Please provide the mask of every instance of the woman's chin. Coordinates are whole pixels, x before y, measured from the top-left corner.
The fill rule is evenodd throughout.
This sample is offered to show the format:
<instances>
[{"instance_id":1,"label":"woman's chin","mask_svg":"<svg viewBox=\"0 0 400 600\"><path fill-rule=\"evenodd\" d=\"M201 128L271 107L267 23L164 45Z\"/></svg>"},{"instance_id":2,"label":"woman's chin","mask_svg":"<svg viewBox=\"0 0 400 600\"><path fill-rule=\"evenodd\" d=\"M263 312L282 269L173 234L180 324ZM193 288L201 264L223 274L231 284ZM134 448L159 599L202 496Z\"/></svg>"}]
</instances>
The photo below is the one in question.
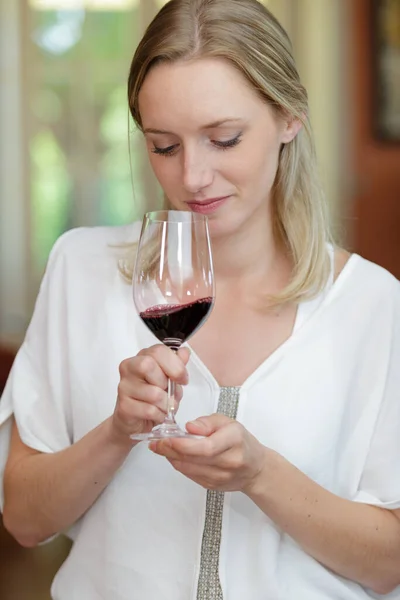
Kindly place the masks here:
<instances>
[{"instance_id":1,"label":"woman's chin","mask_svg":"<svg viewBox=\"0 0 400 600\"><path fill-rule=\"evenodd\" d=\"M227 221L226 216L225 218L214 216L208 220L209 231L211 239L214 240L222 239L229 236L234 235L237 230L237 228L234 223Z\"/></svg>"}]
</instances>

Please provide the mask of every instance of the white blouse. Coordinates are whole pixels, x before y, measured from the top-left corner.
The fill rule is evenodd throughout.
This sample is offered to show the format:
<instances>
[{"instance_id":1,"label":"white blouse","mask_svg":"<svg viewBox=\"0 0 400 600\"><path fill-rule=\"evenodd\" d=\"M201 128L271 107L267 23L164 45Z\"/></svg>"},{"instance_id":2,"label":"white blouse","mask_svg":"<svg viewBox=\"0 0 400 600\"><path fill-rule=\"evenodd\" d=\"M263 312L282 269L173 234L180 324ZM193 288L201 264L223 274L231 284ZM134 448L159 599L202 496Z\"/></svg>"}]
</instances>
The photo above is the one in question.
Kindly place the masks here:
<instances>
[{"instance_id":1,"label":"white blouse","mask_svg":"<svg viewBox=\"0 0 400 600\"><path fill-rule=\"evenodd\" d=\"M332 279L318 298L300 305L293 334L246 380L240 391L237 419L265 445L274 449L320 485L343 498L391 509L400 508L400 284L390 273L354 254L334 284ZM52 252L26 338L19 352L0 403L0 474L2 478L10 436L10 416L14 413L23 443L41 452L57 452L71 445L112 414L116 399L119 362L156 342L134 310L131 290L117 270L117 260L125 252L118 245L138 239L140 223L125 227L76 229L60 237ZM97 501L67 533L75 541L70 554L52 584L53 600L196 600L207 491L174 470L164 458L153 454L143 442L135 447ZM309 556L290 536L282 532L248 497L239 492L225 494L219 567L224 600L357 600L380 597L353 582L338 576ZM181 424L216 411L220 386L194 352L188 366L190 379L177 417ZM400 598L400 588L385 598ZM262 338L253 343L263 345Z\"/></svg>"}]
</instances>

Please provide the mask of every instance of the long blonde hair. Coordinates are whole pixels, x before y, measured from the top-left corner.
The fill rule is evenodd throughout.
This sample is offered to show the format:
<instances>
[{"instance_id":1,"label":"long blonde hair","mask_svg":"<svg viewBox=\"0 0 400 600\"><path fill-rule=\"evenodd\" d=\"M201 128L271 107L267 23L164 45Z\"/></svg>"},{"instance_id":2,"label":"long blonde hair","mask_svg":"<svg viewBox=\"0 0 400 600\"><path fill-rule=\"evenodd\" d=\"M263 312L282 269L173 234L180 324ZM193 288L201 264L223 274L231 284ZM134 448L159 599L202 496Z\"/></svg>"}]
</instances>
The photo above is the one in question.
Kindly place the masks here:
<instances>
[{"instance_id":1,"label":"long blonde hair","mask_svg":"<svg viewBox=\"0 0 400 600\"><path fill-rule=\"evenodd\" d=\"M140 130L142 126L138 103L139 93L146 76L151 68L159 63L207 57L224 58L239 70L263 100L287 117L301 120L303 127L294 140L282 147L277 174L272 193L273 213L275 232L285 243L294 265L290 284L272 300L277 304L301 301L316 295L322 290L329 276L330 264L327 245L331 240L325 201L319 182L313 135L309 119L307 93L300 80L294 60L290 41L285 31L273 15L256 0L171 0L159 12L147 29L133 57L128 80L128 96L130 112ZM124 274L129 278L132 274L132 260L125 263Z\"/></svg>"}]
</instances>

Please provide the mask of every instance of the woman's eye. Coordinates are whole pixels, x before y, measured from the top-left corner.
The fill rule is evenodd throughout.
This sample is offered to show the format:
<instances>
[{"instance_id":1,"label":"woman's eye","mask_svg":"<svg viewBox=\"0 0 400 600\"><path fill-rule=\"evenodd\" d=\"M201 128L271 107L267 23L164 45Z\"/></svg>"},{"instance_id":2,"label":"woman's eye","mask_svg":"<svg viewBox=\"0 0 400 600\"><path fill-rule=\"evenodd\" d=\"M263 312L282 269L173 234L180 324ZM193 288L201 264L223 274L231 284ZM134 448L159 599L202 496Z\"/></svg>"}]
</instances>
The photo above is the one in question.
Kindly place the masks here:
<instances>
[{"instance_id":1,"label":"woman's eye","mask_svg":"<svg viewBox=\"0 0 400 600\"><path fill-rule=\"evenodd\" d=\"M174 144L165 148L161 148L154 146L151 152L158 155L165 156L170 156L174 154L177 149L178 145Z\"/></svg>"},{"instance_id":2,"label":"woman's eye","mask_svg":"<svg viewBox=\"0 0 400 600\"><path fill-rule=\"evenodd\" d=\"M240 143L242 138L242 134L240 134L234 138L230 140L225 141L221 141L213 140L213 144L219 148L224 149L228 149L236 146Z\"/></svg>"},{"instance_id":3,"label":"woman's eye","mask_svg":"<svg viewBox=\"0 0 400 600\"><path fill-rule=\"evenodd\" d=\"M242 133L241 133L232 139L224 141L216 140L211 140L213 145L222 150L228 149L234 147L240 143L242 138ZM151 149L151 152L157 155L168 157L169 156L173 156L177 151L179 147L179 144L173 144L173 145L163 148L155 146Z\"/></svg>"}]
</instances>

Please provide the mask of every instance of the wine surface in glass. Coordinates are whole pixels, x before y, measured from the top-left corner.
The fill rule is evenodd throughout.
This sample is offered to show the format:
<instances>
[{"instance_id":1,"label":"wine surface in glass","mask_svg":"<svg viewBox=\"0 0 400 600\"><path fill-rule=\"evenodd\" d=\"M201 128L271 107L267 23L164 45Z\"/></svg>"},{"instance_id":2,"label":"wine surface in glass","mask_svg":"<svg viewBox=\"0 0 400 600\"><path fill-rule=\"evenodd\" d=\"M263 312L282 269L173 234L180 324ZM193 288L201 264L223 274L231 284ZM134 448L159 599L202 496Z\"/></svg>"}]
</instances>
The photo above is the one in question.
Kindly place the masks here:
<instances>
[{"instance_id":1,"label":"wine surface in glass","mask_svg":"<svg viewBox=\"0 0 400 600\"><path fill-rule=\"evenodd\" d=\"M148 328L162 343L173 348L177 348L199 328L211 309L213 304L213 298L208 297L186 304L165 304L152 307L140 313L140 317Z\"/></svg>"}]
</instances>

